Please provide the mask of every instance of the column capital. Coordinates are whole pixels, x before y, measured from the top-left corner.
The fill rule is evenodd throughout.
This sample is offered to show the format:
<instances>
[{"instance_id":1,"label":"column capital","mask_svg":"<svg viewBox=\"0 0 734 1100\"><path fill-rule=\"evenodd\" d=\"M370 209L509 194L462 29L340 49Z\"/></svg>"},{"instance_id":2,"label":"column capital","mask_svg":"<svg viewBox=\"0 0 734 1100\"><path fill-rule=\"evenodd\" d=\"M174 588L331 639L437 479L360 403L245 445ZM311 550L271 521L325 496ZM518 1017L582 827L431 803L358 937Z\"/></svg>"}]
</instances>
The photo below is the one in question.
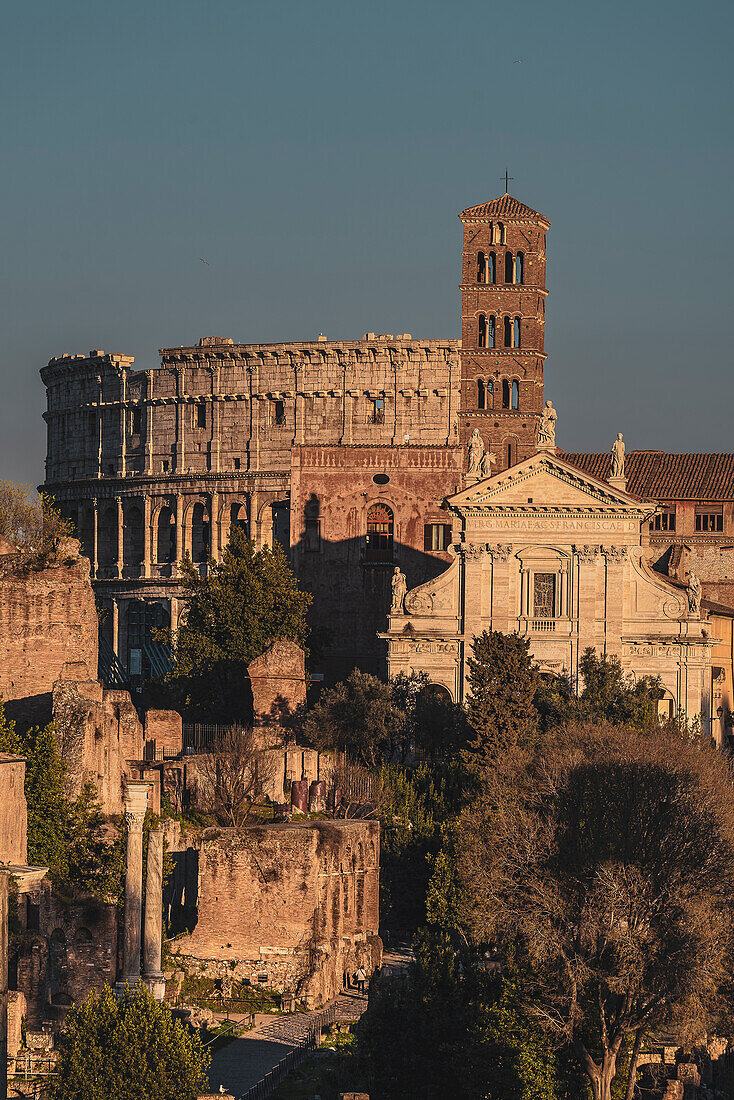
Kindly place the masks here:
<instances>
[{"instance_id":1,"label":"column capital","mask_svg":"<svg viewBox=\"0 0 734 1100\"><path fill-rule=\"evenodd\" d=\"M143 822L148 805L149 792L152 786L150 782L129 780L124 786L123 802L125 819L129 829L134 830L142 829Z\"/></svg>"}]
</instances>

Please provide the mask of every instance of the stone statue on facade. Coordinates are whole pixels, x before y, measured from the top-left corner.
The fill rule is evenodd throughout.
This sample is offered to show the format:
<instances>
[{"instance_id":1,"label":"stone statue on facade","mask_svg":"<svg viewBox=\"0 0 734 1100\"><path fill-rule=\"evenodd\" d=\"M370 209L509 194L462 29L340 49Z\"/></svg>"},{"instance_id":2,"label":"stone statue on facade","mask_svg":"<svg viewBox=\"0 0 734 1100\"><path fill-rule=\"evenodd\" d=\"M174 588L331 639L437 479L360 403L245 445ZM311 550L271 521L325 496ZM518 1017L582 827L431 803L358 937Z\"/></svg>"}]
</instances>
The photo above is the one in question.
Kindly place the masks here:
<instances>
[{"instance_id":1,"label":"stone statue on facade","mask_svg":"<svg viewBox=\"0 0 734 1100\"><path fill-rule=\"evenodd\" d=\"M555 447L555 433L556 429L557 413L553 406L551 401L547 400L542 412L538 432L538 447Z\"/></svg>"},{"instance_id":2,"label":"stone statue on facade","mask_svg":"<svg viewBox=\"0 0 734 1100\"><path fill-rule=\"evenodd\" d=\"M480 465L481 478L488 478L492 476L491 465L496 462L496 455L486 450L482 457Z\"/></svg>"},{"instance_id":3,"label":"stone statue on facade","mask_svg":"<svg viewBox=\"0 0 734 1100\"><path fill-rule=\"evenodd\" d=\"M403 612L404 599L407 591L407 582L405 574L396 566L391 580L392 598L391 613L395 614L399 614Z\"/></svg>"},{"instance_id":4,"label":"stone statue on facade","mask_svg":"<svg viewBox=\"0 0 734 1100\"><path fill-rule=\"evenodd\" d=\"M481 464L485 449L484 444L478 429L475 428L470 439L468 449L468 474L478 476L480 473Z\"/></svg>"},{"instance_id":5,"label":"stone statue on facade","mask_svg":"<svg viewBox=\"0 0 734 1100\"><path fill-rule=\"evenodd\" d=\"M694 570L690 569L687 594L688 598L689 612L692 614L698 614L700 610L701 596L701 583Z\"/></svg>"},{"instance_id":6,"label":"stone statue on facade","mask_svg":"<svg viewBox=\"0 0 734 1100\"><path fill-rule=\"evenodd\" d=\"M610 476L616 478L625 478L625 446L622 433L618 433L611 449L611 471Z\"/></svg>"}]
</instances>

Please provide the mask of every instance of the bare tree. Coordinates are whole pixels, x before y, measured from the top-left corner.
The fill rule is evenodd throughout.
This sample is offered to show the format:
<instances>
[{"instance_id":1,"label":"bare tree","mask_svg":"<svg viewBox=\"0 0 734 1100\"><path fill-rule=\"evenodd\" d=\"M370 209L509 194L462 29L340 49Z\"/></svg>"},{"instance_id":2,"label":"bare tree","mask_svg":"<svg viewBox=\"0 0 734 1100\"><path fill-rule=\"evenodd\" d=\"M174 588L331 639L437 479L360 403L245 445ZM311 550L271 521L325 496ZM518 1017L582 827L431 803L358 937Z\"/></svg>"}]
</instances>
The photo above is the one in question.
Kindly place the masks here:
<instances>
[{"instance_id":1,"label":"bare tree","mask_svg":"<svg viewBox=\"0 0 734 1100\"><path fill-rule=\"evenodd\" d=\"M202 800L209 803L210 810L222 825L238 828L246 822L255 804L261 800L275 778L277 752L264 745L258 732L249 727L233 726L221 731L214 740L209 753L201 757Z\"/></svg>"},{"instance_id":2,"label":"bare tree","mask_svg":"<svg viewBox=\"0 0 734 1100\"><path fill-rule=\"evenodd\" d=\"M498 757L485 773L482 803L466 813L461 825L459 870L469 899L468 922L478 940L500 939L527 962L526 1005L559 1045L571 1046L589 1079L595 1100L609 1100L619 1052L625 1039L663 1027L702 1030L731 968L734 941L734 795L729 769L721 756L686 739L586 724L560 732L536 750L517 749ZM636 1057L629 1073L628 1096L633 1088Z\"/></svg>"},{"instance_id":3,"label":"bare tree","mask_svg":"<svg viewBox=\"0 0 734 1100\"><path fill-rule=\"evenodd\" d=\"M49 548L54 538L73 536L73 523L63 518L53 504L52 498L39 494L26 485L21 485L8 481L0 480L0 534L20 550L44 551Z\"/></svg>"}]
</instances>

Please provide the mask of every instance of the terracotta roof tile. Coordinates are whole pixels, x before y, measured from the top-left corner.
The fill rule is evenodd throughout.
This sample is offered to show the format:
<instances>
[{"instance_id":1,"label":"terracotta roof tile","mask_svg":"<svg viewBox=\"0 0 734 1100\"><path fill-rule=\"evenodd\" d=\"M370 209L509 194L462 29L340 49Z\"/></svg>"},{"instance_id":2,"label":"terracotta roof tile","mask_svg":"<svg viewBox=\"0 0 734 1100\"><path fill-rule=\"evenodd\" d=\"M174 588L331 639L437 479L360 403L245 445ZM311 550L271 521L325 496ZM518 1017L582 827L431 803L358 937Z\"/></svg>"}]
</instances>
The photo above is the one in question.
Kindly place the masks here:
<instances>
[{"instance_id":1,"label":"terracotta roof tile","mask_svg":"<svg viewBox=\"0 0 734 1100\"><path fill-rule=\"evenodd\" d=\"M678 454L648 450L627 452L625 464L628 491L633 495L661 501L691 499L706 501L734 499L734 454ZM603 480L608 479L611 459L609 453L568 453L560 456L586 473Z\"/></svg>"},{"instance_id":2,"label":"terracotta roof tile","mask_svg":"<svg viewBox=\"0 0 734 1100\"><path fill-rule=\"evenodd\" d=\"M467 208L460 214L460 218L490 217L501 216L540 219L550 225L547 218L507 193L502 196L471 208Z\"/></svg>"}]
</instances>

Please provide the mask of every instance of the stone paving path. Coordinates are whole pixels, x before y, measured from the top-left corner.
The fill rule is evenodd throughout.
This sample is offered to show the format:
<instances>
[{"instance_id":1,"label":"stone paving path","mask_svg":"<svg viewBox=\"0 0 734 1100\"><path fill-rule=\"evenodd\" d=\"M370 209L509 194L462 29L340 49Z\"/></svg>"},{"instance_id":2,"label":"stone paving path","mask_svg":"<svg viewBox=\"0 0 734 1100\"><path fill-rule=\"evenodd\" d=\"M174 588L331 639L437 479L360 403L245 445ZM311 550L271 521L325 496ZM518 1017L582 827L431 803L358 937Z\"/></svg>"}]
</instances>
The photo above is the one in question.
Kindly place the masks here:
<instances>
[{"instance_id":1,"label":"stone paving path","mask_svg":"<svg viewBox=\"0 0 734 1100\"><path fill-rule=\"evenodd\" d=\"M261 1014L255 1015L255 1027L213 1054L209 1075L211 1088L216 1092L222 1084L234 1097L240 1097L261 1080L282 1059L306 1038L321 1014L321 1010L279 1016ZM347 990L336 999L338 1019L358 1020L367 1007L367 994L361 994L355 990ZM383 956L383 968L393 973L405 967L414 957L409 947L397 947Z\"/></svg>"}]
</instances>

